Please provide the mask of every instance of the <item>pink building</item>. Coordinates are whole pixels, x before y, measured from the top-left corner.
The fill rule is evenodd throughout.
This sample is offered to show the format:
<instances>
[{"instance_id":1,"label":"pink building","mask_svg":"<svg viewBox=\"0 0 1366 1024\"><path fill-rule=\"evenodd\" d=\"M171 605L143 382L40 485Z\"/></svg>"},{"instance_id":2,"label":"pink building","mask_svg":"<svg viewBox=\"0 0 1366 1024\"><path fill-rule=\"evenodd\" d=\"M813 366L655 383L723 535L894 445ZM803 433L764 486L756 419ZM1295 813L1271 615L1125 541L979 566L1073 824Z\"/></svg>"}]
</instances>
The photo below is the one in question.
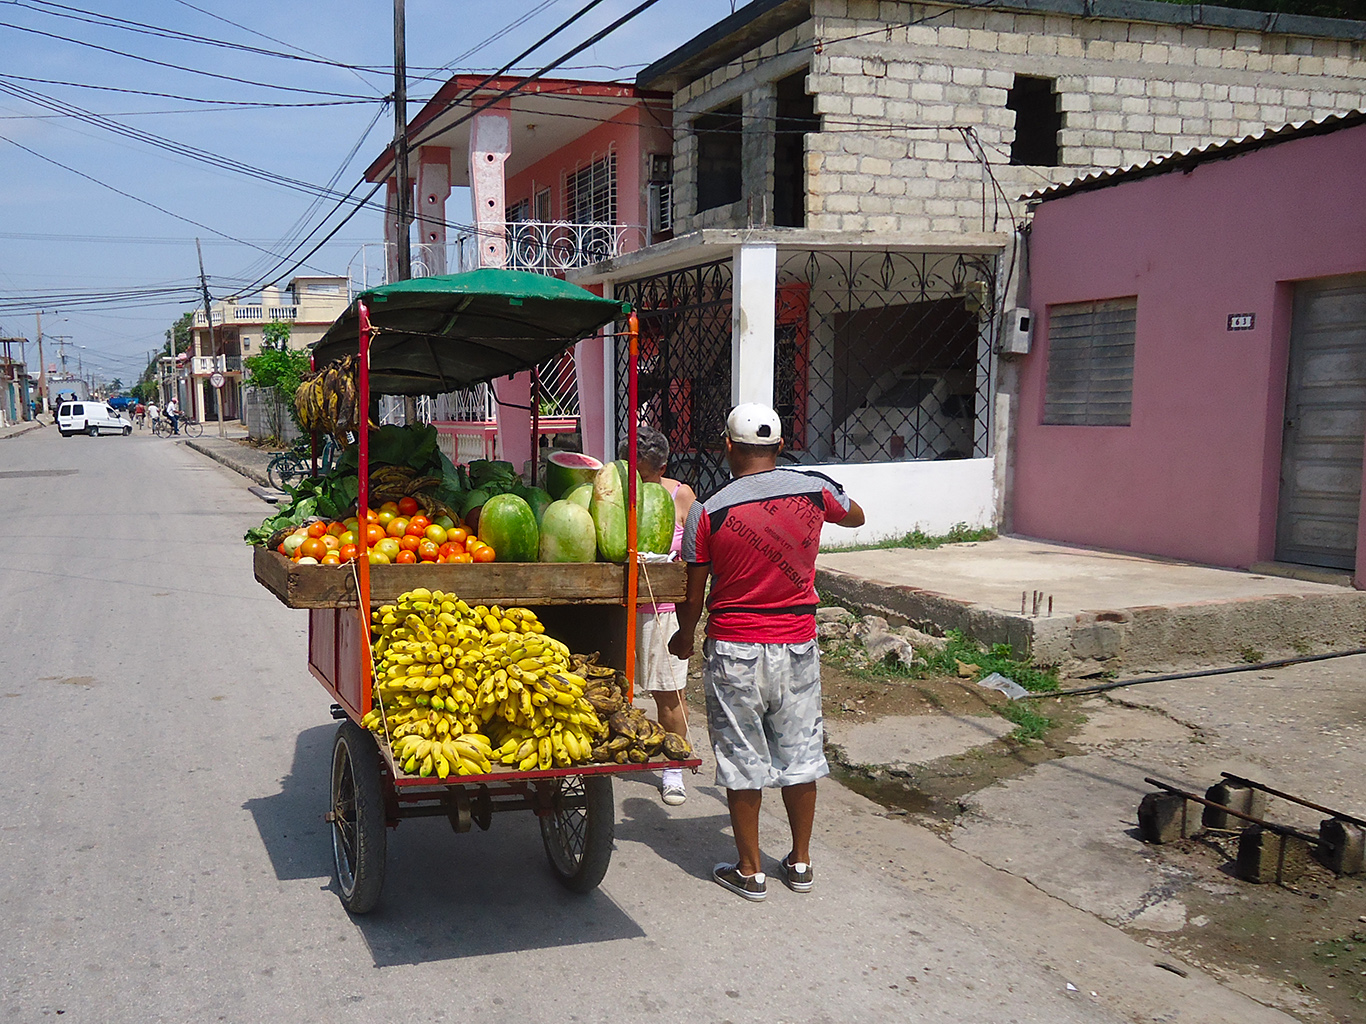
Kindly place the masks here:
<instances>
[{"instance_id":1,"label":"pink building","mask_svg":"<svg viewBox=\"0 0 1366 1024\"><path fill-rule=\"evenodd\" d=\"M1366 121L1359 111L1147 163L1038 192L1029 245L1029 302L1034 322L1032 351L1021 361L1012 493L1014 533L1238 568L1274 561L1335 569L1366 585L1362 474L1366 432Z\"/></svg>"}]
</instances>

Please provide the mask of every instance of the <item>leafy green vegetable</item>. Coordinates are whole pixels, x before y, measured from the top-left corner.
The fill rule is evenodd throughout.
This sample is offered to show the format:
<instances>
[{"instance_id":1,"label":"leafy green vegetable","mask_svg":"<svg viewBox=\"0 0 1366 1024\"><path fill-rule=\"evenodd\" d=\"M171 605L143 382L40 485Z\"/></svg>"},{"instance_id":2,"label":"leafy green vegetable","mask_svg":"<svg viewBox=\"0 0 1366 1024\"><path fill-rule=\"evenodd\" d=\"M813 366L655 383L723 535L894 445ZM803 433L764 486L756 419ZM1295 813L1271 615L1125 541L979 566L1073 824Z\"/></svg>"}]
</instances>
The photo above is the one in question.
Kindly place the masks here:
<instances>
[{"instance_id":1,"label":"leafy green vegetable","mask_svg":"<svg viewBox=\"0 0 1366 1024\"><path fill-rule=\"evenodd\" d=\"M435 473L440 471L440 452L438 446L438 433L435 427L388 425L369 431L369 457L372 465L407 466L421 473ZM355 475L358 465L358 445L349 447L339 464Z\"/></svg>"}]
</instances>

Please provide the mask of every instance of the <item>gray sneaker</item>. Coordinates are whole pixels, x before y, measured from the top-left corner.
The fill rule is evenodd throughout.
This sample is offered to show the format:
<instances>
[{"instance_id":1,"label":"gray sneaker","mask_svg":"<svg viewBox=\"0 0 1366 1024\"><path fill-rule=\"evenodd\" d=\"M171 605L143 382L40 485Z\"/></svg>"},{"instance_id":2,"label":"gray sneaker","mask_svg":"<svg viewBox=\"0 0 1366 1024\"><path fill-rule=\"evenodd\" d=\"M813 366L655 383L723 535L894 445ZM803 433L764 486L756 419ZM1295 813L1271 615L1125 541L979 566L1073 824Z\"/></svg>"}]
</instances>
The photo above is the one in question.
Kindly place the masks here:
<instances>
[{"instance_id":1,"label":"gray sneaker","mask_svg":"<svg viewBox=\"0 0 1366 1024\"><path fill-rule=\"evenodd\" d=\"M784 882L792 891L800 893L808 892L812 889L814 882L813 870L809 864L799 863L790 863L785 855L781 863L784 873Z\"/></svg>"},{"instance_id":2,"label":"gray sneaker","mask_svg":"<svg viewBox=\"0 0 1366 1024\"><path fill-rule=\"evenodd\" d=\"M675 806L680 805L686 801L687 797L685 788L680 784L674 784L670 783L662 786L662 800L666 805Z\"/></svg>"},{"instance_id":3,"label":"gray sneaker","mask_svg":"<svg viewBox=\"0 0 1366 1024\"><path fill-rule=\"evenodd\" d=\"M713 868L713 879L721 886L748 900L758 902L766 899L766 876L761 872L748 876L740 874L737 864L720 863Z\"/></svg>"}]
</instances>

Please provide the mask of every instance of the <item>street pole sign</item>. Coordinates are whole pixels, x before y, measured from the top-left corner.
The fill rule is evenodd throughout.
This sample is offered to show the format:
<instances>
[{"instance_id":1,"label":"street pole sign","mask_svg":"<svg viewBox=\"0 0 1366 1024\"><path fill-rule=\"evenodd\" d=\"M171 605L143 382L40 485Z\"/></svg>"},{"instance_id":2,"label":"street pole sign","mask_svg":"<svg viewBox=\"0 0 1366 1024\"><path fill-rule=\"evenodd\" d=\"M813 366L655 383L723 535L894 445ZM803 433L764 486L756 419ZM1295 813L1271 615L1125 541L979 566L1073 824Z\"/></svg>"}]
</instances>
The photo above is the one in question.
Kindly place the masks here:
<instances>
[{"instance_id":1,"label":"street pole sign","mask_svg":"<svg viewBox=\"0 0 1366 1024\"><path fill-rule=\"evenodd\" d=\"M218 429L219 437L224 437L225 433L221 391L227 379L222 372L216 370L209 376L209 382L218 392L215 403L217 409Z\"/></svg>"},{"instance_id":2,"label":"street pole sign","mask_svg":"<svg viewBox=\"0 0 1366 1024\"><path fill-rule=\"evenodd\" d=\"M221 389L225 386L226 379L221 372L215 371L209 376L209 381L215 389Z\"/></svg>"}]
</instances>

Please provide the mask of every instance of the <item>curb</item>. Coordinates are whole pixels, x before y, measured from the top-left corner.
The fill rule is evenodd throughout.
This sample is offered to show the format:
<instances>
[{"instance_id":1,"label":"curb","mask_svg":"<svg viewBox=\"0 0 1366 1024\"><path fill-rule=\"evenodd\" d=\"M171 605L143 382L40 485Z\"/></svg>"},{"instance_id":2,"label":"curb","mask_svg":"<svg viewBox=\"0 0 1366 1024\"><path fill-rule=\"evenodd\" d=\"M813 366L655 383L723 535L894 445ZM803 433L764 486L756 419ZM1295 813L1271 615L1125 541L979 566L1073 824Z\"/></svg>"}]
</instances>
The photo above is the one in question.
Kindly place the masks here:
<instances>
[{"instance_id":1,"label":"curb","mask_svg":"<svg viewBox=\"0 0 1366 1024\"><path fill-rule=\"evenodd\" d=\"M232 458L229 454L217 451L193 440L185 440L185 445L219 463L231 470L262 486L271 487L266 473L262 470Z\"/></svg>"},{"instance_id":2,"label":"curb","mask_svg":"<svg viewBox=\"0 0 1366 1024\"><path fill-rule=\"evenodd\" d=\"M0 435L0 440L5 440L14 438L31 432L48 425L38 421L26 421L28 425L19 427L9 432Z\"/></svg>"}]
</instances>

